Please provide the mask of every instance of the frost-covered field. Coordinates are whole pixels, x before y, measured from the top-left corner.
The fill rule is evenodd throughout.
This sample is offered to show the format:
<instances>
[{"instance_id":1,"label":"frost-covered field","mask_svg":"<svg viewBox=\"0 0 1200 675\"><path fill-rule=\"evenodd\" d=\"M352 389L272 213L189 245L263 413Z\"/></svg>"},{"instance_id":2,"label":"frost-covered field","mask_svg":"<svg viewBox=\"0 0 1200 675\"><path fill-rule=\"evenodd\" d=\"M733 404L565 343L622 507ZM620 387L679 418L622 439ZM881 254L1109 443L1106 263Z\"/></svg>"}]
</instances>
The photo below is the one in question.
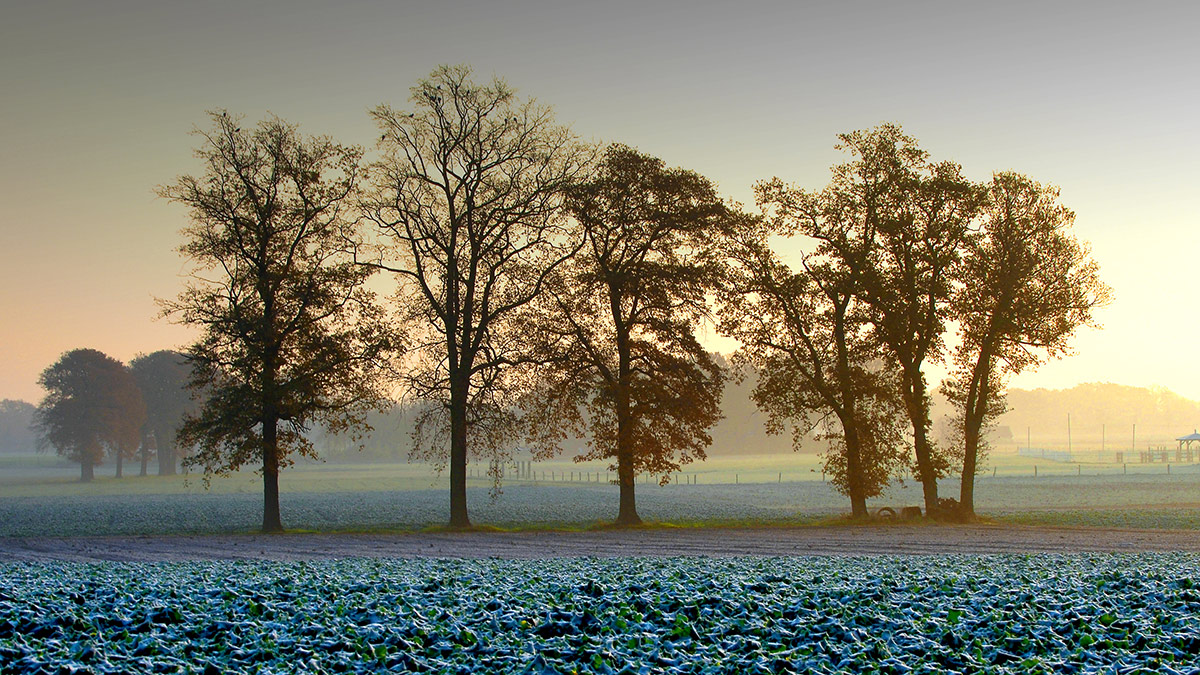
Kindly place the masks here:
<instances>
[{"instance_id":1,"label":"frost-covered field","mask_svg":"<svg viewBox=\"0 0 1200 675\"><path fill-rule=\"evenodd\" d=\"M1200 556L1140 554L1130 555L875 558L579 559L530 561L362 560L310 563L41 564L0 565L0 672L336 672L345 671L671 673L940 672L1199 672Z\"/></svg>"},{"instance_id":2,"label":"frost-covered field","mask_svg":"<svg viewBox=\"0 0 1200 675\"><path fill-rule=\"evenodd\" d=\"M1200 476L1193 473L1167 476L1132 476L980 479L977 510L986 516L1026 523L1103 526L1200 529ZM252 491L123 495L119 494L0 497L0 536L227 533L253 531L261 524L261 494ZM645 520L676 523L804 523L848 513L848 501L823 482L814 480L777 483L699 485L637 485L638 510ZM444 524L448 516L448 495L440 489L286 492L280 498L284 524L291 529L327 531L356 530L409 530ZM617 487L598 483L554 484L519 483L508 486L494 503L483 486L468 489L471 518L476 524L502 526L587 526L616 517ZM872 507L920 504L919 486L908 484L870 502ZM957 482L943 481L943 494L956 495Z\"/></svg>"}]
</instances>

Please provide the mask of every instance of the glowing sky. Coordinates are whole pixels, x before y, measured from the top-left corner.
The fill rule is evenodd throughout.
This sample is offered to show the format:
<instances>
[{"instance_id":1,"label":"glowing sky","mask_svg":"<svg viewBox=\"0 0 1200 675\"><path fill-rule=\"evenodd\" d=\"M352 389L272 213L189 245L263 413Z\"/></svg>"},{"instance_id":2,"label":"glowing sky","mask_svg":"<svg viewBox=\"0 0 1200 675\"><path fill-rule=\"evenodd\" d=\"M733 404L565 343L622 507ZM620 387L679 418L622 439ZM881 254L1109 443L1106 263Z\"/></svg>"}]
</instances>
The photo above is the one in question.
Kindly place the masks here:
<instances>
[{"instance_id":1,"label":"glowing sky","mask_svg":"<svg viewBox=\"0 0 1200 675\"><path fill-rule=\"evenodd\" d=\"M364 111L382 102L405 106L409 87L440 63L472 63L480 80L502 75L523 94L555 106L559 118L588 139L623 142L714 179L725 195L750 203L752 182L775 175L814 189L826 184L836 133L894 120L937 159L954 159L976 180L1009 168L1062 187L1062 201L1077 212L1076 235L1089 241L1116 301L1099 315L1105 330L1080 333L1076 356L1015 380L1017 386L1065 387L1084 380L1164 386L1200 400L1200 370L1193 351L1200 328L1195 298L1200 267L1200 132L1200 48L1195 37L1200 11L1187 3L893 2L728 3L644 2L248 2L18 2L0 10L0 398L40 399L36 375L67 349L92 346L120 359L187 342L187 330L156 319L155 297L175 296L186 268L174 251L186 213L154 196L153 187L197 169L188 132L210 108L223 107L256 120L268 111L344 142L369 145L376 134Z\"/></svg>"}]
</instances>

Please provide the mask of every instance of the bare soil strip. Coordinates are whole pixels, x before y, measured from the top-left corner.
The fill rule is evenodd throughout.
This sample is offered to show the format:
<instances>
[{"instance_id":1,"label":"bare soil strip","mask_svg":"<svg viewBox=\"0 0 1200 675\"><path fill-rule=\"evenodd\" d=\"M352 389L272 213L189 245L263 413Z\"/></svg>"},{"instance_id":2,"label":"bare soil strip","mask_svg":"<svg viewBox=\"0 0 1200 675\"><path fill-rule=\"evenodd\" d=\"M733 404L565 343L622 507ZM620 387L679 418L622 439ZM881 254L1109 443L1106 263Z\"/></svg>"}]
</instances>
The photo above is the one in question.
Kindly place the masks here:
<instances>
[{"instance_id":1,"label":"bare soil strip","mask_svg":"<svg viewBox=\"0 0 1200 675\"><path fill-rule=\"evenodd\" d=\"M330 559L352 557L391 558L523 558L653 556L791 556L912 555L1178 551L1200 552L1200 532L1179 530L1150 530L1031 527L1004 525L935 526L860 526L601 530L581 532L463 532L392 534L315 534L29 538L0 538L0 562L76 561L295 560Z\"/></svg>"}]
</instances>

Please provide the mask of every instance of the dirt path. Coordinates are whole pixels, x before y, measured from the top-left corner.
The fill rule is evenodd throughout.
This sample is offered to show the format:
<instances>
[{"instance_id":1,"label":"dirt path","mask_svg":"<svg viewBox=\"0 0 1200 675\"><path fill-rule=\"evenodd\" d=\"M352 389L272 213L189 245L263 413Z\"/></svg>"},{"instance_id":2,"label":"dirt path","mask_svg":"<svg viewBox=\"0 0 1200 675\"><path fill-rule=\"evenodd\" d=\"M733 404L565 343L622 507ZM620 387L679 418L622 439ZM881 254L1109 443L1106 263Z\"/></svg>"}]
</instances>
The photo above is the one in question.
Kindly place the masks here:
<instances>
[{"instance_id":1,"label":"dirt path","mask_svg":"<svg viewBox=\"0 0 1200 675\"><path fill-rule=\"evenodd\" d=\"M1200 533L1192 531L1028 527L1005 525L976 525L968 526L928 526L660 529L571 532L485 532L370 535L334 534L32 538L0 538L0 562L31 561L160 561L244 559L289 560L358 557L490 557L511 558L649 556L696 556L887 555L1176 551L1200 552Z\"/></svg>"}]
</instances>

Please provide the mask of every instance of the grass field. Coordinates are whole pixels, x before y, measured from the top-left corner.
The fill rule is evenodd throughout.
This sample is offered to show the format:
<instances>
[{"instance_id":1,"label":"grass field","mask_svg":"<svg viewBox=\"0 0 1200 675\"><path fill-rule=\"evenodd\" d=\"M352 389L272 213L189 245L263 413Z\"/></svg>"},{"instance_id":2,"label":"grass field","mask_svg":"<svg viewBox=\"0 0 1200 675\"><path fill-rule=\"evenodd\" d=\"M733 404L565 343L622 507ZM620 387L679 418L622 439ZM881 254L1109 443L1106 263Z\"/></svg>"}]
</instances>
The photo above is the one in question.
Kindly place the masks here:
<instances>
[{"instance_id":1,"label":"grass field","mask_svg":"<svg viewBox=\"0 0 1200 675\"><path fill-rule=\"evenodd\" d=\"M200 476L98 478L88 485L78 482L77 467L43 455L25 463L6 456L0 464L0 536L238 532L255 530L261 519L261 478L251 470L215 479L207 490ZM1001 454L991 461L995 471L978 476L976 502L979 514L999 520L1033 524L1200 529L1200 465L1145 465L1063 464ZM848 500L822 479L818 459L808 454L711 459L674 478L672 484L638 483L639 512L647 521L685 525L722 524L803 524L833 519L848 513ZM448 514L447 477L422 464L308 464L287 468L280 477L284 525L293 529L329 531L387 531L420 529L443 524ZM501 496L491 499L487 477L469 479L469 504L473 523L501 527L590 527L615 517L618 489L608 482L604 465L561 461L532 464L533 477L518 478L510 468ZM870 508L921 505L920 486L910 480L895 483L884 496L869 501ZM946 479L940 485L944 496L957 496L958 480ZM471 471L481 477L486 468L475 466Z\"/></svg>"}]
</instances>

